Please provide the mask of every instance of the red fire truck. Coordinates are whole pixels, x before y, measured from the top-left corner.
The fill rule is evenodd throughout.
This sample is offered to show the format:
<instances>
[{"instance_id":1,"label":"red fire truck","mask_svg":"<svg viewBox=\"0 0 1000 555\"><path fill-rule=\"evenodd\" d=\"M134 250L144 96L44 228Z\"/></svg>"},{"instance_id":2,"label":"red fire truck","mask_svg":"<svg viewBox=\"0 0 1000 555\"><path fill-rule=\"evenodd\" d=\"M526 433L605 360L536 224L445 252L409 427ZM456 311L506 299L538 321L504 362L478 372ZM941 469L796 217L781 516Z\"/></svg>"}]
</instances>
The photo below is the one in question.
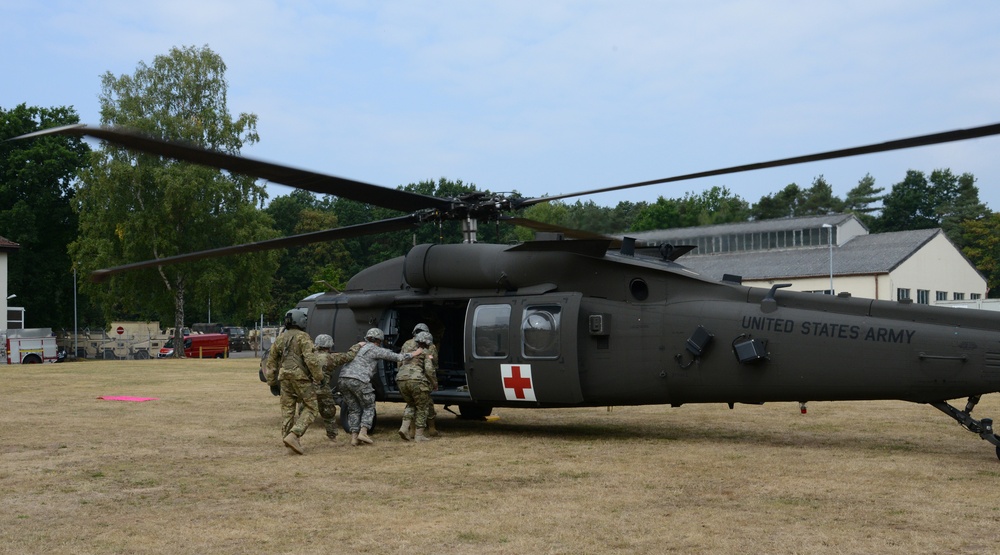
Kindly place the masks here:
<instances>
[{"instance_id":1,"label":"red fire truck","mask_svg":"<svg viewBox=\"0 0 1000 555\"><path fill-rule=\"evenodd\" d=\"M56 362L60 360L55 336L49 328L39 328L35 329L14 329L8 330L0 335L0 363L13 364L27 364L49 362Z\"/></svg>"}]
</instances>

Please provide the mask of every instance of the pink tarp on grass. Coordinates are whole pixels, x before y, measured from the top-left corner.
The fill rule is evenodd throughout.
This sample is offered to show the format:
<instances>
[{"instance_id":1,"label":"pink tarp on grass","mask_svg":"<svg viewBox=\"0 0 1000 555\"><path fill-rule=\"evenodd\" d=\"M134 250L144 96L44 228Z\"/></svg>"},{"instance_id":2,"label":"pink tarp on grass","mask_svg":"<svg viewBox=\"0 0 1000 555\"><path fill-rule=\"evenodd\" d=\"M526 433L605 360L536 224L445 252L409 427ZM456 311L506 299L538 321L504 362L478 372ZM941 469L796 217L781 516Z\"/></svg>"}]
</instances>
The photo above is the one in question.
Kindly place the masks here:
<instances>
[{"instance_id":1,"label":"pink tarp on grass","mask_svg":"<svg viewBox=\"0 0 1000 555\"><path fill-rule=\"evenodd\" d=\"M102 396L97 399L105 400L122 401L137 402L141 402L154 400L158 400L158 398L141 397L127 396Z\"/></svg>"}]
</instances>

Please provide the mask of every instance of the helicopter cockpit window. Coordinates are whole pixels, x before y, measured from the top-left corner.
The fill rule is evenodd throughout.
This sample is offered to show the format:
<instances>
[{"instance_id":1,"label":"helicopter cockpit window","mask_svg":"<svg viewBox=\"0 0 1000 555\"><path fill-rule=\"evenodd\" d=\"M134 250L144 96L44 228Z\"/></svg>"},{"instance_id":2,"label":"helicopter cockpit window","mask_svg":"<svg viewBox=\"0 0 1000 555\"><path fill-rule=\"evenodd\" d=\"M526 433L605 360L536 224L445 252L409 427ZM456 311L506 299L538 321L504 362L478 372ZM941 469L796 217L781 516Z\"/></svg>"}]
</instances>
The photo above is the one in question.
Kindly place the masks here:
<instances>
[{"instance_id":1,"label":"helicopter cockpit window","mask_svg":"<svg viewBox=\"0 0 1000 555\"><path fill-rule=\"evenodd\" d=\"M526 307L522 318L521 331L523 355L527 358L557 358L560 353L560 318L561 314L559 305Z\"/></svg>"},{"instance_id":2,"label":"helicopter cockpit window","mask_svg":"<svg viewBox=\"0 0 1000 555\"><path fill-rule=\"evenodd\" d=\"M497 305L485 305L476 307L474 318L474 358L507 358L509 351L509 334L511 306L507 304L499 304Z\"/></svg>"}]
</instances>

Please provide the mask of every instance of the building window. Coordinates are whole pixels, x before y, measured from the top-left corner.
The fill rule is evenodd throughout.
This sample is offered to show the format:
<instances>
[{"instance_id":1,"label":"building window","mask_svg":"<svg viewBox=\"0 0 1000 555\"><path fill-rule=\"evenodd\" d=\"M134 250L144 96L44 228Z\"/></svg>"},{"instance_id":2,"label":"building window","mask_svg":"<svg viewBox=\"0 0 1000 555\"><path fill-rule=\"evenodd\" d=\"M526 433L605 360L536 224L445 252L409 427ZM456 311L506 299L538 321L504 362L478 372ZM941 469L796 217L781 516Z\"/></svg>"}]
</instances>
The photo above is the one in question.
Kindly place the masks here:
<instances>
[{"instance_id":1,"label":"building window","mask_svg":"<svg viewBox=\"0 0 1000 555\"><path fill-rule=\"evenodd\" d=\"M897 300L901 300L910 299L910 288L897 288Z\"/></svg>"},{"instance_id":2,"label":"building window","mask_svg":"<svg viewBox=\"0 0 1000 555\"><path fill-rule=\"evenodd\" d=\"M980 300L981 298L981 294L977 293L974 293L970 294L970 299L973 300Z\"/></svg>"},{"instance_id":3,"label":"building window","mask_svg":"<svg viewBox=\"0 0 1000 555\"><path fill-rule=\"evenodd\" d=\"M962 293L957 292L953 293L953 300L965 300L965 294L963 293Z\"/></svg>"},{"instance_id":4,"label":"building window","mask_svg":"<svg viewBox=\"0 0 1000 555\"><path fill-rule=\"evenodd\" d=\"M936 291L936 301L947 301L947 292L943 291Z\"/></svg>"},{"instance_id":5,"label":"building window","mask_svg":"<svg viewBox=\"0 0 1000 555\"><path fill-rule=\"evenodd\" d=\"M929 296L930 290L917 290L917 304L929 304Z\"/></svg>"}]
</instances>

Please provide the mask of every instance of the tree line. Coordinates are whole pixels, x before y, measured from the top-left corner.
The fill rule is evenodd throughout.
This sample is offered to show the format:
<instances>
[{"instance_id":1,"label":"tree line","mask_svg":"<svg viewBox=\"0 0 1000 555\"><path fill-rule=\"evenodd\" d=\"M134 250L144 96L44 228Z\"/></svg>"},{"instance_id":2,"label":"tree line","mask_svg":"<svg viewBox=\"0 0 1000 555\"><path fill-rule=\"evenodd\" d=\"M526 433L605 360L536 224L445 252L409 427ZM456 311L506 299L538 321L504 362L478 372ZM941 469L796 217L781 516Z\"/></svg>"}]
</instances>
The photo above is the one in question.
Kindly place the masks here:
<instances>
[{"instance_id":1,"label":"tree line","mask_svg":"<svg viewBox=\"0 0 1000 555\"><path fill-rule=\"evenodd\" d=\"M75 308L81 327L101 328L111 320L157 320L176 327L207 320L247 324L263 317L272 323L307 294L341 288L361 269L405 253L413 244L461 241L459 222L292 248L126 272L98 285L84 278L93 270L150 259L369 222L400 215L395 211L350 200L298 191L271 199L256 180L106 145L93 149L80 139L53 135L25 141L2 140L47 128L80 122L72 107L34 107L22 104L9 109L0 106L0 235L22 246L8 257L9 289L26 309L29 327L72 328ZM538 203L514 215L564 227L612 235L639 231L824 214L853 213L874 233L940 227L986 277L992 292L1000 281L1000 217L980 201L974 175L937 168L929 173L911 170L887 191L866 174L841 200L821 174L806 188L793 183L752 203L721 186L675 198L660 197L654 202L620 202L611 208L588 201ZM258 141L256 114L230 115L226 103L225 63L207 47L174 48L148 65L140 62L133 75L103 75L100 96L101 124L128 127L169 140L185 142L233 154ZM406 184L398 188L427 195L455 197L481 190L475 184L444 179ZM532 230L496 222L480 222L479 241L509 243L532 239Z\"/></svg>"}]
</instances>

